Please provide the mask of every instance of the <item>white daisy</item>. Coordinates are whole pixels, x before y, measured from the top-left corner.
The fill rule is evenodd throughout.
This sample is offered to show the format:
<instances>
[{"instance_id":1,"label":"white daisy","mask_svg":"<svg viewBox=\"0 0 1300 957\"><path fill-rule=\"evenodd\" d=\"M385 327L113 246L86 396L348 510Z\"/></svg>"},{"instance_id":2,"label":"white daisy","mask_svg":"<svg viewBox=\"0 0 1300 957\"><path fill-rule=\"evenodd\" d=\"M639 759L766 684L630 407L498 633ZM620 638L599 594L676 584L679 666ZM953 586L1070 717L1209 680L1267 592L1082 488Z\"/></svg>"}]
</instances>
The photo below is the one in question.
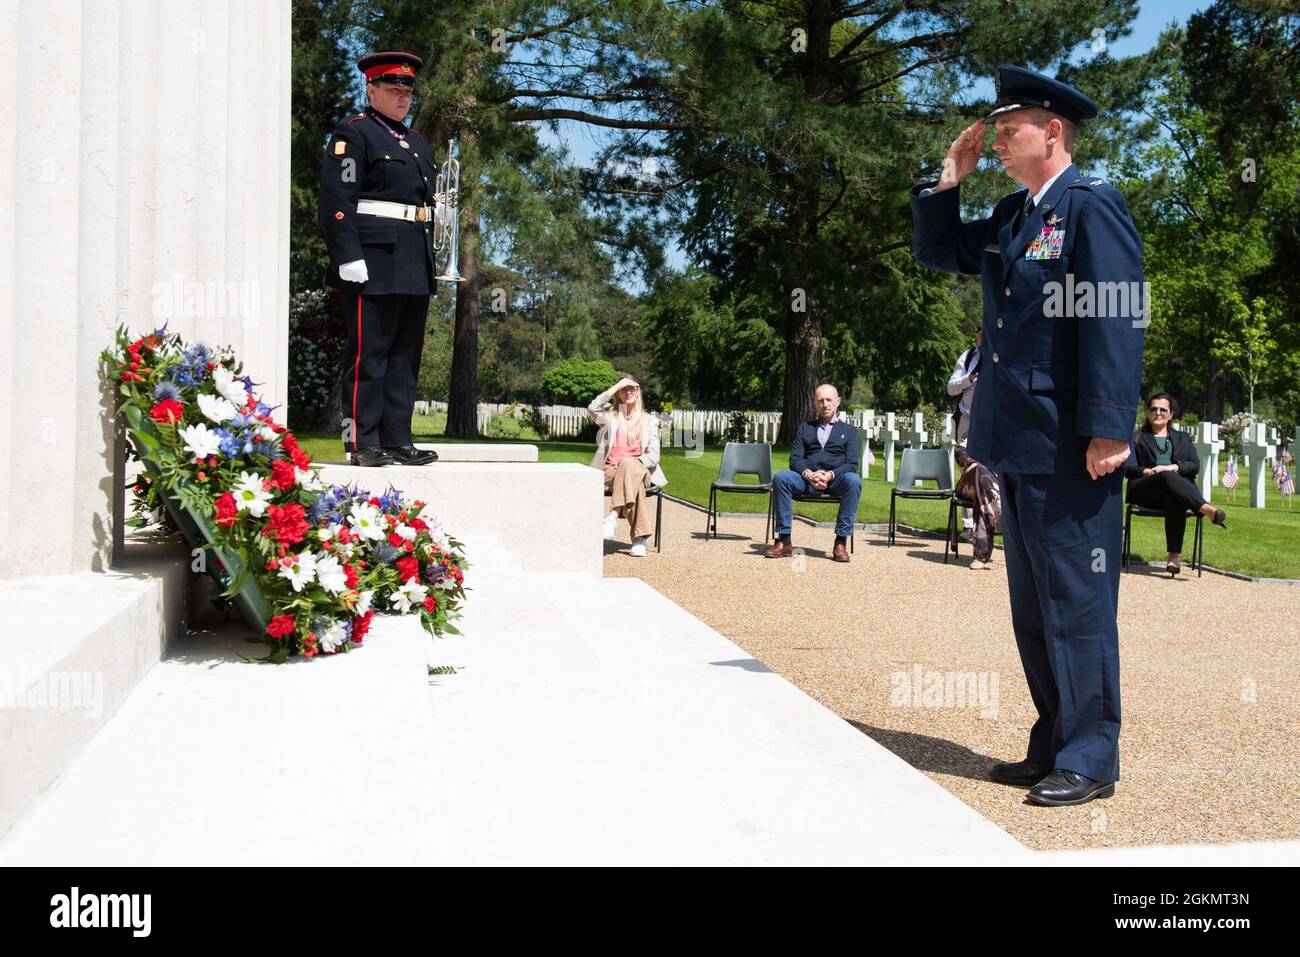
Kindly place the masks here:
<instances>
[{"instance_id":1,"label":"white daisy","mask_svg":"<svg viewBox=\"0 0 1300 957\"><path fill-rule=\"evenodd\" d=\"M373 589L360 592L355 611L358 616L363 616L368 613L371 609L374 593Z\"/></svg>"},{"instance_id":2,"label":"white daisy","mask_svg":"<svg viewBox=\"0 0 1300 957\"><path fill-rule=\"evenodd\" d=\"M377 508L368 504L363 504L354 507L349 515L348 520L354 534L363 540L380 541L385 538L383 519L381 514Z\"/></svg>"},{"instance_id":3,"label":"white daisy","mask_svg":"<svg viewBox=\"0 0 1300 957\"><path fill-rule=\"evenodd\" d=\"M338 559L333 556L324 556L316 561L316 575L322 587L329 592L336 594L346 589L346 576Z\"/></svg>"},{"instance_id":4,"label":"white daisy","mask_svg":"<svg viewBox=\"0 0 1300 957\"><path fill-rule=\"evenodd\" d=\"M242 471L235 486L231 491L240 509L245 509L254 517L262 517L271 501L271 494L262 488L263 478L256 474Z\"/></svg>"},{"instance_id":5,"label":"white daisy","mask_svg":"<svg viewBox=\"0 0 1300 957\"><path fill-rule=\"evenodd\" d=\"M204 416L214 423L224 423L234 416L237 410L233 404L221 397L205 393L197 395L197 402Z\"/></svg>"},{"instance_id":6,"label":"white daisy","mask_svg":"<svg viewBox=\"0 0 1300 957\"><path fill-rule=\"evenodd\" d=\"M235 406L242 408L246 402L247 392L242 379L238 379L227 369L223 366L217 366L213 371L213 382L218 392Z\"/></svg>"},{"instance_id":7,"label":"white daisy","mask_svg":"<svg viewBox=\"0 0 1300 957\"><path fill-rule=\"evenodd\" d=\"M315 577L317 561L314 555L308 550L304 550L293 557L293 563L282 567L279 573L280 577L289 580L295 592L299 592Z\"/></svg>"},{"instance_id":8,"label":"white daisy","mask_svg":"<svg viewBox=\"0 0 1300 957\"><path fill-rule=\"evenodd\" d=\"M329 653L336 651L349 636L342 621L334 620L326 627L317 632L318 646L322 652Z\"/></svg>"},{"instance_id":9,"label":"white daisy","mask_svg":"<svg viewBox=\"0 0 1300 957\"><path fill-rule=\"evenodd\" d=\"M190 452L194 458L204 458L220 453L220 437L209 430L206 424L198 423L181 429L179 433L186 450Z\"/></svg>"},{"instance_id":10,"label":"white daisy","mask_svg":"<svg viewBox=\"0 0 1300 957\"><path fill-rule=\"evenodd\" d=\"M414 579L404 583L394 594L389 597L389 601L400 613L404 614L409 612L413 604L418 605L427 597L427 588Z\"/></svg>"}]
</instances>

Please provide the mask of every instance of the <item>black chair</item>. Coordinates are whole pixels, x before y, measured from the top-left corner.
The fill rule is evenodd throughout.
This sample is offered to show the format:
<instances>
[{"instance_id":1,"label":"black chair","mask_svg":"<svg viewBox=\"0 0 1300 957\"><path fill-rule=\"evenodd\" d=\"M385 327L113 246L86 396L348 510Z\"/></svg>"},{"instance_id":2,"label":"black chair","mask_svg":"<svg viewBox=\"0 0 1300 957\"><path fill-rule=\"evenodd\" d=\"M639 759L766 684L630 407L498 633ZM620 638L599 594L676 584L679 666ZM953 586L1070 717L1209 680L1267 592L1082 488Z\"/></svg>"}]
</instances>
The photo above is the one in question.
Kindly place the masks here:
<instances>
[{"instance_id":1,"label":"black chair","mask_svg":"<svg viewBox=\"0 0 1300 957\"><path fill-rule=\"evenodd\" d=\"M661 552L661 547L662 501L661 488L650 484L644 492L647 499L656 498L656 514L654 538L654 544L656 552ZM612 489L606 489L604 493L605 497L612 497Z\"/></svg>"},{"instance_id":2,"label":"black chair","mask_svg":"<svg viewBox=\"0 0 1300 957\"><path fill-rule=\"evenodd\" d=\"M792 496L792 502L805 503L827 503L839 505L843 495L827 493L814 493L794 492ZM771 538L775 539L775 522L774 501L773 497L773 504L769 514L772 522L771 533ZM855 552L855 534L850 534L849 539L850 552ZM856 517L855 515L854 527L856 532Z\"/></svg>"},{"instance_id":3,"label":"black chair","mask_svg":"<svg viewBox=\"0 0 1300 957\"><path fill-rule=\"evenodd\" d=\"M888 536L888 545L892 546L896 539L896 503L898 498L939 500L950 499L953 492L952 468L945 449L924 449L904 448L896 485L891 490ZM937 488L916 489L913 484L917 481L936 481ZM945 561L947 552L947 543L945 543Z\"/></svg>"},{"instance_id":4,"label":"black chair","mask_svg":"<svg viewBox=\"0 0 1300 957\"><path fill-rule=\"evenodd\" d=\"M769 498L768 523L765 527L765 540L770 540L770 533L774 520L773 500L771 496L773 473L770 444L727 442L724 449L717 479L711 485L706 527L706 540L717 535L717 493L767 494ZM736 483L737 475L753 475L757 477L757 484Z\"/></svg>"},{"instance_id":5,"label":"black chair","mask_svg":"<svg viewBox=\"0 0 1300 957\"><path fill-rule=\"evenodd\" d=\"M1127 502L1125 518L1122 555L1122 568L1127 568L1130 558L1131 536L1131 523L1134 516L1145 518L1165 518L1165 512ZM1201 577L1203 565L1203 521L1205 516L1199 511L1188 509L1185 514L1190 518L1196 517L1191 566L1197 571L1197 578Z\"/></svg>"}]
</instances>

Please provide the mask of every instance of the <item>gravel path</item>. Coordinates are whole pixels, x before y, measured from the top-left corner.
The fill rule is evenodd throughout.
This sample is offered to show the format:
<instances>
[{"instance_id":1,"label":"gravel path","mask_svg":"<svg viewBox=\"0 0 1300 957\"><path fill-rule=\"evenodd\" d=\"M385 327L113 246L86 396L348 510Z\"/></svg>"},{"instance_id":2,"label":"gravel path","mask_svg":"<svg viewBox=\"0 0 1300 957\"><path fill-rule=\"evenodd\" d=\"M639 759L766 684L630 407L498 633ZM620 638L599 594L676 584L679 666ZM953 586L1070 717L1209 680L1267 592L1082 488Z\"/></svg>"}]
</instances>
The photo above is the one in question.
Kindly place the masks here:
<instances>
[{"instance_id":1,"label":"gravel path","mask_svg":"<svg viewBox=\"0 0 1300 957\"><path fill-rule=\"evenodd\" d=\"M833 531L796 522L793 540L804 556L772 561L762 557L763 518L721 518L719 539L703 540L704 513L665 501L663 552L639 560L628 555L625 523L618 542L606 542L605 576L642 578L867 734L912 764L1032 848L1051 849L1300 838L1300 618L1300 588L1239 581L1211 573L1171 580L1162 571L1132 570L1123 577L1120 601L1122 686L1121 779L1114 798L1074 808L1039 808L1023 802L1022 791L988 782L986 772L995 761L1021 759L1034 713L1015 648L1000 548L991 570L971 571L968 544L960 563L944 565L941 540L901 537L892 549L881 534L859 532L851 564L829 561ZM786 625L794 617L807 623L797 630Z\"/></svg>"}]
</instances>

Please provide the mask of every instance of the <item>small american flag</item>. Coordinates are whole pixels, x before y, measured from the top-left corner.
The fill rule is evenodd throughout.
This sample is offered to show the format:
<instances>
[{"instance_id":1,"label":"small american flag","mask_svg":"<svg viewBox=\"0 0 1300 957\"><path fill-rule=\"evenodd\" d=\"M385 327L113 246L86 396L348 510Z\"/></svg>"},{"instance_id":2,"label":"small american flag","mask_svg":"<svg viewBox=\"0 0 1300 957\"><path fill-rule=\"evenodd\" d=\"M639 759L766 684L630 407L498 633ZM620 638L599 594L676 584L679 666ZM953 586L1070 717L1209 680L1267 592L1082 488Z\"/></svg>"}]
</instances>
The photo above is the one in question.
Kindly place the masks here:
<instances>
[{"instance_id":1,"label":"small american flag","mask_svg":"<svg viewBox=\"0 0 1300 957\"><path fill-rule=\"evenodd\" d=\"M1283 465L1279 465L1274 468L1274 476L1277 483L1279 492L1285 496L1293 495L1295 491L1294 481L1287 468Z\"/></svg>"},{"instance_id":2,"label":"small american flag","mask_svg":"<svg viewBox=\"0 0 1300 957\"><path fill-rule=\"evenodd\" d=\"M1238 481L1238 469L1235 456L1231 456L1228 461L1225 473L1223 477L1223 487L1229 489L1235 488Z\"/></svg>"}]
</instances>

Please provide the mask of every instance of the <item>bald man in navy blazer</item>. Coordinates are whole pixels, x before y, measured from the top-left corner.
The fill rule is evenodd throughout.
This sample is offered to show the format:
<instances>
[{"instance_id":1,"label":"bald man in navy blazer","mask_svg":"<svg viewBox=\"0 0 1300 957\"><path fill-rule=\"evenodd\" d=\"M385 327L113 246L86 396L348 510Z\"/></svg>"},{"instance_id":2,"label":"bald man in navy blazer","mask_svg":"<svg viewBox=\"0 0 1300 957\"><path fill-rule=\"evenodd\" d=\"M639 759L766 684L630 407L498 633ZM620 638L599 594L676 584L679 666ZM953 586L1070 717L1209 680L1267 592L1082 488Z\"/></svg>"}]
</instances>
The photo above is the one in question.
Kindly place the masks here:
<instances>
[{"instance_id":1,"label":"bald man in navy blazer","mask_svg":"<svg viewBox=\"0 0 1300 957\"><path fill-rule=\"evenodd\" d=\"M995 765L990 776L1003 783L1030 787L1028 800L1041 805L1070 805L1112 795L1119 776L1120 703L1117 616L1122 526L1121 467L1130 454L1139 395L1146 307L1141 242L1120 192L1099 178L1082 174L1070 159L1077 126L1098 113L1093 101L1066 83L1016 67L999 67L994 112L966 129L951 146L940 181L913 188L914 250L920 262L935 269L982 277L984 307L979 382L971 413L968 452L998 473L1002 492L1005 557L1015 637L1038 718L1030 732L1026 760ZM1008 174L1026 187L996 203L989 217L962 222L957 185L978 163L988 125L995 126L994 149Z\"/></svg>"}]
</instances>

